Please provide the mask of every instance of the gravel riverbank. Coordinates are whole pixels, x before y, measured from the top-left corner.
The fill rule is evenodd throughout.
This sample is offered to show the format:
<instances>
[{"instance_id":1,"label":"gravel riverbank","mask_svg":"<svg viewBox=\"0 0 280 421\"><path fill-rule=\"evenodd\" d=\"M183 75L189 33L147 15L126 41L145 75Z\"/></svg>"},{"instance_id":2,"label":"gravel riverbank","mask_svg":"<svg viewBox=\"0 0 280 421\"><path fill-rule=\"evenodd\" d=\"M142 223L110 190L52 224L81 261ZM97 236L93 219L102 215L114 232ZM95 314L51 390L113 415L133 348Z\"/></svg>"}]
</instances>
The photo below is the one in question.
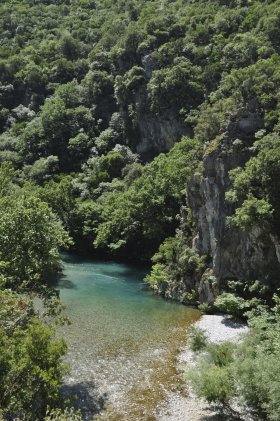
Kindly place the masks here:
<instances>
[{"instance_id":1,"label":"gravel riverbank","mask_svg":"<svg viewBox=\"0 0 280 421\"><path fill-rule=\"evenodd\" d=\"M222 421L221 415L216 413L214 409L204 400L197 397L188 386L184 386L181 390L168 393L166 405L162 407L158 416L158 421ZM236 342L248 331L248 327L243 324L234 322L224 315L203 315L199 321L193 325L204 330L210 343L220 343L228 341ZM182 349L178 357L178 370L183 373L185 365L195 365L195 354L186 343L186 347ZM240 414L236 419L249 421L248 416L244 417Z\"/></svg>"}]
</instances>

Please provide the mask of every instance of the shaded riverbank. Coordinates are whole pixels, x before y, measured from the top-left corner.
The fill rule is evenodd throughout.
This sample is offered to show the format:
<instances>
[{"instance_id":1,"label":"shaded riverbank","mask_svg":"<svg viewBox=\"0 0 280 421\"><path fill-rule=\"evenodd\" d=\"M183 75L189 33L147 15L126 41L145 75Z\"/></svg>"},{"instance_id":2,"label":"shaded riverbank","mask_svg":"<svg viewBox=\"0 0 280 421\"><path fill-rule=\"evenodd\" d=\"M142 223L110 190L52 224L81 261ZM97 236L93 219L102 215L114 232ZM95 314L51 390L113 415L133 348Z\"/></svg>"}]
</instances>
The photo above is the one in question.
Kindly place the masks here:
<instances>
[{"instance_id":1,"label":"shaded riverbank","mask_svg":"<svg viewBox=\"0 0 280 421\"><path fill-rule=\"evenodd\" d=\"M67 305L67 312L72 322L71 326L65 326L61 330L69 345L68 361L72 369L66 380L64 390L66 394L77 394L76 405L82 408L87 420L94 414L100 414L101 420L156 420L162 404L168 392L175 389L178 385L179 378L176 366L178 352L186 340L186 328L200 318L200 312L172 302L168 302L152 294L143 282L144 273L137 268L119 263L90 261L71 257L66 255L64 275L59 284L62 302Z\"/></svg>"}]
</instances>

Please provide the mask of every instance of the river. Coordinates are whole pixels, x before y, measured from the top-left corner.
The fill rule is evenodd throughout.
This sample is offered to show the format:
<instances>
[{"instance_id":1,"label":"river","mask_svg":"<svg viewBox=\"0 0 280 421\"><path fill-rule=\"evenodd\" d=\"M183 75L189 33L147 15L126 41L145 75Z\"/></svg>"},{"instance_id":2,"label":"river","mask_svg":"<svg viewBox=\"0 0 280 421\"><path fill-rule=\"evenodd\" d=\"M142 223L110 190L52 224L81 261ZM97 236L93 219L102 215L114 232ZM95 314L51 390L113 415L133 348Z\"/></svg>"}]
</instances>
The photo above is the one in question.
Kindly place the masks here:
<instances>
[{"instance_id":1,"label":"river","mask_svg":"<svg viewBox=\"0 0 280 421\"><path fill-rule=\"evenodd\" d=\"M72 368L65 381L64 394L77 396L76 402L83 411L87 420L99 412L100 420L156 420L158 411L164 400L166 390L170 390L178 386L178 374L176 370L176 354L186 339L186 327L199 318L200 313L196 310L164 300L152 294L143 282L145 273L138 268L113 262L88 261L75 257L64 255L64 275L59 282L60 295L63 303L67 305L67 312L72 324L60 329L69 346L67 361Z\"/></svg>"}]
</instances>

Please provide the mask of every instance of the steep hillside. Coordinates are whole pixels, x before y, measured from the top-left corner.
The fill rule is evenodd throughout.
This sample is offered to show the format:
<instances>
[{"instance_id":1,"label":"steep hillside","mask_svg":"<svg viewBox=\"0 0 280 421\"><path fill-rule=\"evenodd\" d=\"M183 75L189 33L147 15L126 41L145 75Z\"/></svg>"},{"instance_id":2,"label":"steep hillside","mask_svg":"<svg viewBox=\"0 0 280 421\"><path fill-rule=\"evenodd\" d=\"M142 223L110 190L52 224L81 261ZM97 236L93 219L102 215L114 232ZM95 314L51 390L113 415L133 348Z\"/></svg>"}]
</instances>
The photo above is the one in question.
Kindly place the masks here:
<instances>
[{"instance_id":1,"label":"steep hillside","mask_svg":"<svg viewBox=\"0 0 280 421\"><path fill-rule=\"evenodd\" d=\"M206 1L130 1L82 0L64 1L6 0L1 3L0 78L0 161L9 161L19 170L18 182L31 181L39 197L48 203L70 232L78 251L108 253L118 257L148 260L167 237L154 259L156 263L148 280L155 289L167 296L189 302L198 300L211 302L226 280L259 280L274 285L279 277L279 136L279 35L280 1ZM159 153L169 151L180 140L176 147L164 156ZM185 203L185 188L188 183L188 194Z\"/></svg>"}]
</instances>

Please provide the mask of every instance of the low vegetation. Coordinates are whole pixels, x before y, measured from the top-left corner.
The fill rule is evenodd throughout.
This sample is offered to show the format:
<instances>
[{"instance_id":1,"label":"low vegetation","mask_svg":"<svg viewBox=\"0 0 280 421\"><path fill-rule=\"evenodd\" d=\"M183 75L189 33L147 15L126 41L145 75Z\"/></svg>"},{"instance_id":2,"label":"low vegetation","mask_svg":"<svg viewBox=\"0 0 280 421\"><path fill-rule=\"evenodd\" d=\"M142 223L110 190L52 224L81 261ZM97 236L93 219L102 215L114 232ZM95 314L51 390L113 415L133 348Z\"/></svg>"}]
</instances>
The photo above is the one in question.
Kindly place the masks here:
<instances>
[{"instance_id":1,"label":"low vegetation","mask_svg":"<svg viewBox=\"0 0 280 421\"><path fill-rule=\"evenodd\" d=\"M260 306L247 314L250 331L238 344L226 343L214 345L207 345L199 358L195 368L188 371L187 376L189 381L198 395L217 405L222 409L230 408L231 399L236 398L240 406L258 415L260 419L266 419L274 421L278 420L280 416L279 401L280 386L278 373L279 361L278 351L279 347L279 329L280 325L279 312L279 297L274 295L274 307Z\"/></svg>"}]
</instances>

